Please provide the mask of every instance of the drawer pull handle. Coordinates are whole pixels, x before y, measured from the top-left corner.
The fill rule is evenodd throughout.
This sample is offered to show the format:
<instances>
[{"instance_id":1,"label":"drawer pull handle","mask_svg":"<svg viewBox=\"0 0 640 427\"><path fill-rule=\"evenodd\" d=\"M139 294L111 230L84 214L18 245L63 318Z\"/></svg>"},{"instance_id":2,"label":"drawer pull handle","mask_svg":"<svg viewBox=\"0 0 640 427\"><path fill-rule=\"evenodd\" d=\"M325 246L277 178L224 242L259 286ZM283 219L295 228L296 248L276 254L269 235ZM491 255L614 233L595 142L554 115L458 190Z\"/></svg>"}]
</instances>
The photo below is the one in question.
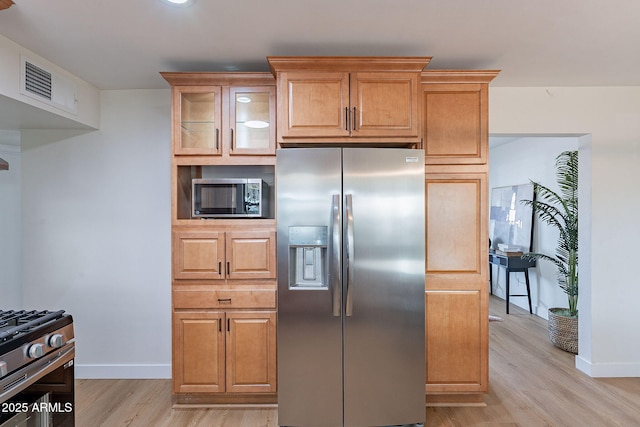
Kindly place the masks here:
<instances>
[{"instance_id":1,"label":"drawer pull handle","mask_svg":"<svg viewBox=\"0 0 640 427\"><path fill-rule=\"evenodd\" d=\"M231 303L232 299L230 298L218 298L218 302L221 303Z\"/></svg>"}]
</instances>

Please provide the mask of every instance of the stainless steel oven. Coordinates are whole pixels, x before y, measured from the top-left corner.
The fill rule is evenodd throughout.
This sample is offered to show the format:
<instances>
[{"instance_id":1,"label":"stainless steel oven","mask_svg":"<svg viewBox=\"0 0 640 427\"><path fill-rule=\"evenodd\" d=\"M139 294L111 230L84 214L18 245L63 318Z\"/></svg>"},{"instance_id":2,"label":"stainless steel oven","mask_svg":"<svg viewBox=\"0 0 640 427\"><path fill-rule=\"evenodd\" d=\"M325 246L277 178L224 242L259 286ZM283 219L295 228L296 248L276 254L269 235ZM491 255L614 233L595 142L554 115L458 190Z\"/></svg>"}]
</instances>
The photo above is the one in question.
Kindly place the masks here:
<instances>
[{"instance_id":1,"label":"stainless steel oven","mask_svg":"<svg viewBox=\"0 0 640 427\"><path fill-rule=\"evenodd\" d=\"M16 427L75 426L74 406L75 405L74 374L75 341L72 317L61 311L0 311L0 427Z\"/></svg>"}]
</instances>

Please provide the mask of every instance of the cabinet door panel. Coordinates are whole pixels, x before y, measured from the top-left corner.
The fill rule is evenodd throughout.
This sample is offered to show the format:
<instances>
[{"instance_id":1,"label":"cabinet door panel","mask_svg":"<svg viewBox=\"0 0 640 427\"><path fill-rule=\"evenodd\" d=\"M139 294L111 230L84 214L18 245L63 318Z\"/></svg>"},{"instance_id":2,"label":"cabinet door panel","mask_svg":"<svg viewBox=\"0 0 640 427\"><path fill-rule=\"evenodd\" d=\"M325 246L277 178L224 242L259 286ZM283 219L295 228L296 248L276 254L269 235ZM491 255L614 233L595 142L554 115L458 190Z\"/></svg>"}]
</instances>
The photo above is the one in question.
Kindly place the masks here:
<instances>
[{"instance_id":1,"label":"cabinet door panel","mask_svg":"<svg viewBox=\"0 0 640 427\"><path fill-rule=\"evenodd\" d=\"M412 73L352 73L351 78L351 104L354 109L355 121L352 125L352 135L360 137L369 136L384 137L417 136L419 132L418 100L415 94L418 83L418 77Z\"/></svg>"},{"instance_id":2,"label":"cabinet door panel","mask_svg":"<svg viewBox=\"0 0 640 427\"><path fill-rule=\"evenodd\" d=\"M424 101L423 107L424 123L423 127L425 156L425 164L487 164L488 128L488 98L486 85L476 84L423 85Z\"/></svg>"},{"instance_id":3,"label":"cabinet door panel","mask_svg":"<svg viewBox=\"0 0 640 427\"><path fill-rule=\"evenodd\" d=\"M488 259L487 202L486 173L475 174L427 174L425 184L426 224L426 261L427 289L475 289L486 284Z\"/></svg>"},{"instance_id":4,"label":"cabinet door panel","mask_svg":"<svg viewBox=\"0 0 640 427\"><path fill-rule=\"evenodd\" d=\"M426 198L426 293L427 367L426 390L428 394L486 392L488 382L488 262L487 173L436 173L426 174L425 186Z\"/></svg>"},{"instance_id":5,"label":"cabinet door panel","mask_svg":"<svg viewBox=\"0 0 640 427\"><path fill-rule=\"evenodd\" d=\"M257 278L264 279L275 278L276 259L275 232L263 231L250 231L245 232L227 232L227 257L228 279L246 279Z\"/></svg>"},{"instance_id":6,"label":"cabinet door panel","mask_svg":"<svg viewBox=\"0 0 640 427\"><path fill-rule=\"evenodd\" d=\"M173 88L173 104L174 124L173 136L174 144L174 155L220 155L221 103L221 87L189 87Z\"/></svg>"},{"instance_id":7,"label":"cabinet door panel","mask_svg":"<svg viewBox=\"0 0 640 427\"><path fill-rule=\"evenodd\" d=\"M227 366L227 391L251 393L256 392L276 392L276 312L228 312Z\"/></svg>"},{"instance_id":8,"label":"cabinet door panel","mask_svg":"<svg viewBox=\"0 0 640 427\"><path fill-rule=\"evenodd\" d=\"M231 87L229 96L230 102L230 125L231 129L229 155L275 155L275 130L276 126L275 99L276 86L265 86L263 87Z\"/></svg>"},{"instance_id":9,"label":"cabinet door panel","mask_svg":"<svg viewBox=\"0 0 640 427\"><path fill-rule=\"evenodd\" d=\"M426 317L426 391L453 391L462 392L481 391L486 384L488 368L488 344L487 331L488 319L484 308L486 304L480 291L427 291L425 295Z\"/></svg>"},{"instance_id":10,"label":"cabinet door panel","mask_svg":"<svg viewBox=\"0 0 640 427\"><path fill-rule=\"evenodd\" d=\"M174 313L173 331L174 335L173 356L173 364L174 392L179 393L202 392L219 392L224 391L225 383L225 337L222 325L224 321L224 313L192 312L188 313Z\"/></svg>"},{"instance_id":11,"label":"cabinet door panel","mask_svg":"<svg viewBox=\"0 0 640 427\"><path fill-rule=\"evenodd\" d=\"M222 267L224 263L224 233L214 232L179 232L174 234L173 239L173 258L174 278L179 279L224 279L224 270Z\"/></svg>"},{"instance_id":12,"label":"cabinet door panel","mask_svg":"<svg viewBox=\"0 0 640 427\"><path fill-rule=\"evenodd\" d=\"M347 128L345 111L349 106L349 73L310 73L300 72L298 73L282 73L279 82L281 95L279 102L279 137L285 138L292 137L325 137L348 136L350 132Z\"/></svg>"}]
</instances>

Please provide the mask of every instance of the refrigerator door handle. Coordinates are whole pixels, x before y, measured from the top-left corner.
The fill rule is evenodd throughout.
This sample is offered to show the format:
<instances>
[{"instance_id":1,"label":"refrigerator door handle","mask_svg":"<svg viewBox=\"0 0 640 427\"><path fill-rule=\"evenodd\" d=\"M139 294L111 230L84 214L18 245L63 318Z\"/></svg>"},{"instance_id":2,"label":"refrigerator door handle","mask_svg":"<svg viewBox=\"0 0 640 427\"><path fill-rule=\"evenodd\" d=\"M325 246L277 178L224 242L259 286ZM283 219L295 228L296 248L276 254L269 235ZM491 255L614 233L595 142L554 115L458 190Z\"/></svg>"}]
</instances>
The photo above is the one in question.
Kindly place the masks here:
<instances>
[{"instance_id":1,"label":"refrigerator door handle","mask_svg":"<svg viewBox=\"0 0 640 427\"><path fill-rule=\"evenodd\" d=\"M346 233L347 237L346 250L347 277L346 284L345 311L345 316L352 316L353 312L353 305L352 288L354 284L354 270L353 266L354 260L354 226L353 211L352 194L345 194L346 214Z\"/></svg>"},{"instance_id":2,"label":"refrigerator door handle","mask_svg":"<svg viewBox=\"0 0 640 427\"><path fill-rule=\"evenodd\" d=\"M341 262L340 258L341 254L340 231L340 194L333 194L332 197L330 228L330 237L331 235L329 257L330 255L329 266L330 271L329 275L332 303L332 315L339 318L341 314L341 298L340 275Z\"/></svg>"}]
</instances>

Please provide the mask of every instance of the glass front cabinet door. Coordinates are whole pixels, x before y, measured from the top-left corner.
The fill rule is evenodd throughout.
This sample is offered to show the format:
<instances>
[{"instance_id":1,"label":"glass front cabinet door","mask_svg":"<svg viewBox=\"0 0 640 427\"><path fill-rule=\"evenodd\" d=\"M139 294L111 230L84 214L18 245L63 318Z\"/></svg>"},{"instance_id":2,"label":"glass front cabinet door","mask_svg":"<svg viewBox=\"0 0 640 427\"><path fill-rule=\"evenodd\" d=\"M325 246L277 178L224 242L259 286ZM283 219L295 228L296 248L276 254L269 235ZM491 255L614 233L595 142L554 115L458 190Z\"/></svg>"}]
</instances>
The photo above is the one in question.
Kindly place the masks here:
<instances>
[{"instance_id":1,"label":"glass front cabinet door","mask_svg":"<svg viewBox=\"0 0 640 427\"><path fill-rule=\"evenodd\" d=\"M219 155L221 151L221 117L221 87L181 87L174 98L174 103L180 103L173 108L174 114L179 111L179 117L174 117L174 121L177 125L174 129L174 154L179 155Z\"/></svg>"},{"instance_id":2,"label":"glass front cabinet door","mask_svg":"<svg viewBox=\"0 0 640 427\"><path fill-rule=\"evenodd\" d=\"M230 105L230 126L229 155L275 155L275 86L265 86L263 87L231 87L229 95Z\"/></svg>"}]
</instances>

